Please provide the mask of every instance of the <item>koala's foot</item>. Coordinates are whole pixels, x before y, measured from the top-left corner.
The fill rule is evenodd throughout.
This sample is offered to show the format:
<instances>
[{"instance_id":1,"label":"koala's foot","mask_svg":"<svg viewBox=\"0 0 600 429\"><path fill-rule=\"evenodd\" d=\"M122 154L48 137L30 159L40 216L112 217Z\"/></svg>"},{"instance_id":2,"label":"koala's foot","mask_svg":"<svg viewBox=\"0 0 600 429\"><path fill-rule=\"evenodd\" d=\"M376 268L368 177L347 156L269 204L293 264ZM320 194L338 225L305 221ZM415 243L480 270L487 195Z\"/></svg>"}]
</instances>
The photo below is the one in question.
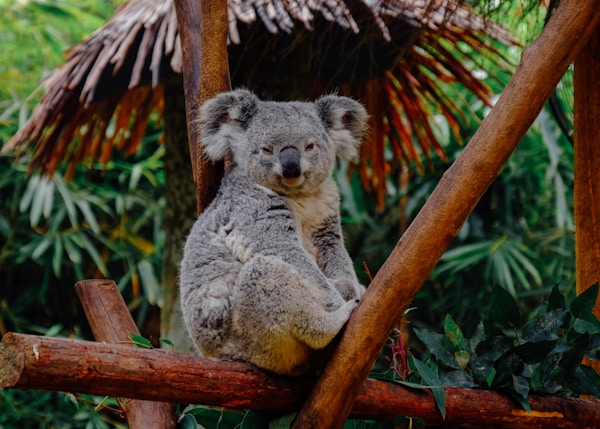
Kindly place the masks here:
<instances>
[{"instance_id":1,"label":"koala's foot","mask_svg":"<svg viewBox=\"0 0 600 429\"><path fill-rule=\"evenodd\" d=\"M323 349L331 342L340 331L349 318L351 314L360 301L356 299L348 301L334 311L329 312L325 311L318 314L303 314L301 318L305 322L301 324L295 324L292 328L294 335L313 349Z\"/></svg>"}]
</instances>

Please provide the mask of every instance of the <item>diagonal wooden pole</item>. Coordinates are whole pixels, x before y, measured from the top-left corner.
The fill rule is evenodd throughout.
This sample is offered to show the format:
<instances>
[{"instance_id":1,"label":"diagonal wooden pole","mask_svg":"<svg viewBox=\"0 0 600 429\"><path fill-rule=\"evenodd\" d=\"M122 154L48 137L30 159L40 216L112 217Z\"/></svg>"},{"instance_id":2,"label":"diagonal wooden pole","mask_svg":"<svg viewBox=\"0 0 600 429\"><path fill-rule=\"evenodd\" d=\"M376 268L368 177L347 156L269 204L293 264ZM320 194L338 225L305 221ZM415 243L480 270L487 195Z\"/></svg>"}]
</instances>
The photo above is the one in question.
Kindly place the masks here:
<instances>
[{"instance_id":1,"label":"diagonal wooden pole","mask_svg":"<svg viewBox=\"0 0 600 429\"><path fill-rule=\"evenodd\" d=\"M389 258L377 274L350 320L335 353L293 423L291 428L342 428L358 392L391 330L399 321L402 313L425 281L448 245L458 232L481 197L496 177L515 148L537 116L570 63L586 42L600 19L600 9L596 0L562 0L558 9L536 41L523 52L521 62L510 83L459 158L447 171L423 208L398 243Z\"/></svg>"}]
</instances>

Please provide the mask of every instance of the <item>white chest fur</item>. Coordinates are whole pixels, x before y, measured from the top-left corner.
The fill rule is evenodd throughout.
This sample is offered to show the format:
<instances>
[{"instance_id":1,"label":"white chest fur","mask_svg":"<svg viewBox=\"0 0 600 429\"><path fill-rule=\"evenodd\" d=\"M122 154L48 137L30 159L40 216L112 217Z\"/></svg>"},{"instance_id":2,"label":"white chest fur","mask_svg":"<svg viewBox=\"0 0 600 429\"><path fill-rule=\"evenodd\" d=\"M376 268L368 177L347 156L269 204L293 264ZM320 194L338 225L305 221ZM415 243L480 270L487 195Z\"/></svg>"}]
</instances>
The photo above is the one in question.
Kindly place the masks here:
<instances>
[{"instance_id":1,"label":"white chest fur","mask_svg":"<svg viewBox=\"0 0 600 429\"><path fill-rule=\"evenodd\" d=\"M312 241L312 236L313 232L323 225L325 221L332 217L337 213L339 204L339 191L333 179L329 179L315 193L287 198L291 210L296 222L297 229L302 245L315 260L317 252Z\"/></svg>"}]
</instances>

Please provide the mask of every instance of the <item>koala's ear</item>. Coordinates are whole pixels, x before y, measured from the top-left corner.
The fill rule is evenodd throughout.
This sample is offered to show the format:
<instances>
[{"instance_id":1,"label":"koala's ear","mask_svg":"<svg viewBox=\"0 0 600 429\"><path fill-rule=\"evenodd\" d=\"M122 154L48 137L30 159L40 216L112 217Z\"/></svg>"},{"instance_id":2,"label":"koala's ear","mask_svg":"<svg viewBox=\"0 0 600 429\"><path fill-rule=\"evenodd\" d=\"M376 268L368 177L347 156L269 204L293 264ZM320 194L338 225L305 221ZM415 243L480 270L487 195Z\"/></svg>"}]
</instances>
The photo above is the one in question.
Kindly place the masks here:
<instances>
[{"instance_id":1,"label":"koala's ear","mask_svg":"<svg viewBox=\"0 0 600 429\"><path fill-rule=\"evenodd\" d=\"M204 102L201 107L199 120L201 144L207 157L213 161L222 160L231 151L232 145L244 134L250 120L257 112L259 100L254 94L246 90L241 89L220 94Z\"/></svg>"},{"instance_id":2,"label":"koala's ear","mask_svg":"<svg viewBox=\"0 0 600 429\"><path fill-rule=\"evenodd\" d=\"M339 157L345 159L351 159L357 155L357 150L368 129L368 115L365 108L358 102L350 98L332 95L320 97L315 103L315 106L319 116L336 147L336 152Z\"/></svg>"}]
</instances>

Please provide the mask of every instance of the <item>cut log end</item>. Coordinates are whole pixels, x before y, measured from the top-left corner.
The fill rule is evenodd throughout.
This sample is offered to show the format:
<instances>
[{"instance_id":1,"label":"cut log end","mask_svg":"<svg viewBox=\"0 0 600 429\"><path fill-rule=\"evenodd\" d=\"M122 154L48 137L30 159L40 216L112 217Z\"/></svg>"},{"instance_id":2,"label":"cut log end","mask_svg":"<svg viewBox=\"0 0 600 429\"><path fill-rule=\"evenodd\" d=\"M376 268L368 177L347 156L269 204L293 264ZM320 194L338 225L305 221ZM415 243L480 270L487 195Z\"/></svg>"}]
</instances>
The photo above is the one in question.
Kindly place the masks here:
<instances>
[{"instance_id":1,"label":"cut log end","mask_svg":"<svg viewBox=\"0 0 600 429\"><path fill-rule=\"evenodd\" d=\"M2 343L0 343L0 386L3 388L11 388L19 384L25 365L25 358L20 346L19 337L11 333L8 333L2 337Z\"/></svg>"}]
</instances>

